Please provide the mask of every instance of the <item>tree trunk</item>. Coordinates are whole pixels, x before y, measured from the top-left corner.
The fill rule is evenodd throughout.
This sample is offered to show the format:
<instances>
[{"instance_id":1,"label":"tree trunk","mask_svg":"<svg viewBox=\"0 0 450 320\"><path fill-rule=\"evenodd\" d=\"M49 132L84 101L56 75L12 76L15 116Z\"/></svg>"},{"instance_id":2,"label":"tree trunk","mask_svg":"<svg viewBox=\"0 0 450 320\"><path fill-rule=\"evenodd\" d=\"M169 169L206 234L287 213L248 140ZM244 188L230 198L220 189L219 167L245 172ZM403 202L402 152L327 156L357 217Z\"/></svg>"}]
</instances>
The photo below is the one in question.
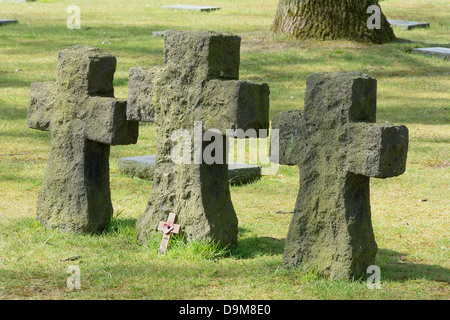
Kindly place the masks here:
<instances>
[{"instance_id":1,"label":"tree trunk","mask_svg":"<svg viewBox=\"0 0 450 320\"><path fill-rule=\"evenodd\" d=\"M379 5L377 0L280 0L276 16L272 26L271 31L275 33L284 33L292 37L299 39L315 38L323 40L342 39L346 39L380 44L395 40L396 38L390 25L381 11L381 29L369 29L367 23L372 14L367 12L367 8L371 5Z\"/></svg>"}]
</instances>

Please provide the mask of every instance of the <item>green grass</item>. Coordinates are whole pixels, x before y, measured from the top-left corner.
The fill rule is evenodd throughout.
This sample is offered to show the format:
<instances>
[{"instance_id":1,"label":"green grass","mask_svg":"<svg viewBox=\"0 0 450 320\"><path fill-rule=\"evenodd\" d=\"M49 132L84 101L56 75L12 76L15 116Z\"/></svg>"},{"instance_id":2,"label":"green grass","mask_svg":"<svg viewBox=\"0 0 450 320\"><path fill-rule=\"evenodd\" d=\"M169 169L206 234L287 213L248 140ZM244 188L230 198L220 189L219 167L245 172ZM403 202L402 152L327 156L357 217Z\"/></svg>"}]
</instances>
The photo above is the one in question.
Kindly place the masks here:
<instances>
[{"instance_id":1,"label":"green grass","mask_svg":"<svg viewBox=\"0 0 450 320\"><path fill-rule=\"evenodd\" d=\"M23 4L0 3L0 18L19 20L19 24L0 27L0 235L0 298L63 299L187 299L448 299L450 275L449 257L450 105L450 65L448 61L412 54L412 48L423 46L450 46L449 2L444 0L383 1L381 5L388 18L431 22L431 28L406 31L394 29L401 41L384 45L373 45L344 41L296 41L268 33L278 0L243 0L183 1L187 4L220 5L222 10L210 13L172 12L159 8L163 4L176 4L177 1L79 1L40 1ZM364 281L334 281L319 278L316 273L284 268L281 264L284 242L291 215L278 213L292 211L298 191L298 168L282 166L278 174L249 185L231 187L232 198L239 221L238 247L225 251L213 243L196 242L187 244L175 237L165 257L157 254L160 238L153 239L144 246L136 243L135 221L144 211L151 186L151 181L125 178L117 173L118 157L155 153L155 125L141 123L139 142L132 146L118 146L111 149L111 187L115 216L107 231L98 235L75 235L44 230L35 219L35 206L49 154L49 133L28 129L26 117L31 82L55 80L57 51L75 44L96 46L116 56L118 61L114 82L116 97L127 98L129 67L161 65L163 61L163 39L151 37L152 31L169 29L226 31L242 36L240 79L269 83L271 90L270 116L285 110L303 107L306 76L316 72L350 70L363 72L378 79L378 120L407 125L411 132L407 171L402 176L391 179L371 179L371 201L374 231L379 248L376 263L381 268L382 290L368 290ZM66 29L67 7L73 3L81 7L81 30ZM81 290L69 291L66 286L68 265L79 265L81 272ZM61 261L71 256L80 256L75 261Z\"/></svg>"}]
</instances>

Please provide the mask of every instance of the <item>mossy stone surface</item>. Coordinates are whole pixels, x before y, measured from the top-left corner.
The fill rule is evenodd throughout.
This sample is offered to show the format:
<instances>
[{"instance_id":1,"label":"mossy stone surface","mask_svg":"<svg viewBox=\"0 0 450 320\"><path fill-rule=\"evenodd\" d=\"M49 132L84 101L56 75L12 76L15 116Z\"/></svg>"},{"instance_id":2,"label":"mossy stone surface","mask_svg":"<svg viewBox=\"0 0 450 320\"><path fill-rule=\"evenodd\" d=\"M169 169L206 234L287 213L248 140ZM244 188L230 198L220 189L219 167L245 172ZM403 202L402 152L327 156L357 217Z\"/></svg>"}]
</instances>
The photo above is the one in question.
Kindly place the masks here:
<instances>
[{"instance_id":1,"label":"mossy stone surface","mask_svg":"<svg viewBox=\"0 0 450 320\"><path fill-rule=\"evenodd\" d=\"M121 101L114 98L113 81L117 58L96 48L83 46L75 46L58 53L57 81L31 84L30 103L28 113L28 124L30 128L51 131L51 149L47 168L37 202L37 218L46 227L75 232L100 232L107 224L113 212L110 195L109 176L109 161L110 145L137 143L138 123L126 120L126 101Z\"/></svg>"},{"instance_id":2,"label":"mossy stone surface","mask_svg":"<svg viewBox=\"0 0 450 320\"><path fill-rule=\"evenodd\" d=\"M148 121L153 117L157 125L156 167L153 178L153 186L147 207L137 224L138 240L142 242L157 231L159 221L166 221L170 211L177 214L179 223L188 240L197 239L212 239L224 245L235 245L237 241L238 221L231 200L228 179L228 167L226 163L224 150L220 150L223 158L221 163L207 164L203 161L193 163L197 156L210 144L204 141L194 146L194 134L195 122L201 122L200 135L210 129L218 129L225 148L225 134L227 129L257 129L268 128L269 89L267 84L260 85L239 81L240 37L216 32L169 31L165 32L164 66L160 68L131 68L130 73L129 92L134 94L129 99L128 119ZM191 138L191 164L175 164L171 159L171 153L177 142L171 140L172 133L179 129L187 131ZM142 96L136 97L138 91Z\"/></svg>"},{"instance_id":3,"label":"mossy stone surface","mask_svg":"<svg viewBox=\"0 0 450 320\"><path fill-rule=\"evenodd\" d=\"M306 269L317 268L321 274L336 278L349 278L364 274L368 266L374 264L377 248L371 222L369 177L385 178L397 176L405 172L408 143L408 130L404 125L376 124L376 80L358 72L318 73L308 76L304 112L296 110L284 112L276 115L272 121L272 129L280 129L279 163L300 166L300 189L286 240L283 261L286 266L296 266L303 265Z\"/></svg>"}]
</instances>

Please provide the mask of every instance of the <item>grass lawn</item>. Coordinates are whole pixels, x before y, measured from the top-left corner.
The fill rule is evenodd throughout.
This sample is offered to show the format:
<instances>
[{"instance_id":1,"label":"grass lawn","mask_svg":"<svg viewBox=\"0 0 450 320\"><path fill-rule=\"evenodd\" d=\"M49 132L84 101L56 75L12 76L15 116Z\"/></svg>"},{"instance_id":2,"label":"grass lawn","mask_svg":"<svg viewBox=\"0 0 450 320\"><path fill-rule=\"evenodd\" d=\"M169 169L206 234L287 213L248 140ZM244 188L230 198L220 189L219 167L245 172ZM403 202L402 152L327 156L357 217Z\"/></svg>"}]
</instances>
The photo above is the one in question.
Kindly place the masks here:
<instances>
[{"instance_id":1,"label":"grass lawn","mask_svg":"<svg viewBox=\"0 0 450 320\"><path fill-rule=\"evenodd\" d=\"M347 41L296 41L268 33L279 0L183 0L185 4L218 5L222 10L206 13L164 10L160 5L179 4L178 0L165 1L141 0L127 1L81 0L65 1L49 0L24 3L0 3L0 19L19 19L19 25L0 26L0 299L317 299L448 299L450 295L449 187L450 175L450 62L411 53L412 48L426 46L450 46L450 1L444 0L382 1L381 5L388 18L431 22L431 28L406 31L395 29L399 42L382 45L363 44ZM369 290L364 281L341 281L322 279L315 274L284 268L282 264L284 241L291 216L277 211L292 211L298 191L298 168L282 166L278 174L249 185L231 188L232 198L239 221L238 247L229 251L216 250L211 244L185 242L175 239L165 257L157 255L160 238L140 246L136 241L135 221L144 211L152 182L120 176L117 171L118 157L155 154L155 125L140 123L140 138L136 145L112 147L110 161L112 198L115 214L109 229L100 235L74 235L44 230L35 219L35 206L49 155L50 133L27 128L27 110L31 82L56 80L57 52L74 44L95 46L117 57L117 69L114 80L116 97L126 99L128 92L128 72L130 67L162 65L163 61L163 38L152 38L152 31L168 29L225 31L240 35L242 39L240 79L269 83L271 90L270 117L279 112L303 107L306 77L312 73L328 71L360 71L378 79L378 121L407 125L410 131L407 171L401 176L390 179L371 179L371 202L374 230L379 249L376 261L381 270L381 290ZM69 290L66 285L68 265L78 265L81 271L81 290ZM78 5L81 10L81 29L69 30L66 25L68 5ZM76 260L62 261L76 255Z\"/></svg>"}]
</instances>

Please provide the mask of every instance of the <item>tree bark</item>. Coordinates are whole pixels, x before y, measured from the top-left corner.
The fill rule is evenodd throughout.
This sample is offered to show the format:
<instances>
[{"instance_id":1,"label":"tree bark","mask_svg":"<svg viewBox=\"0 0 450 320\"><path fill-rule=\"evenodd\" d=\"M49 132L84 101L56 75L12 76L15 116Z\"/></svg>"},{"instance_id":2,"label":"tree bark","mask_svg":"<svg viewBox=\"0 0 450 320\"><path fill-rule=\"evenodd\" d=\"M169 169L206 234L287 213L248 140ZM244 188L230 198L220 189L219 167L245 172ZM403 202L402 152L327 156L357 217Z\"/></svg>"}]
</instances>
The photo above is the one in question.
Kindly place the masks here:
<instances>
[{"instance_id":1,"label":"tree bark","mask_svg":"<svg viewBox=\"0 0 450 320\"><path fill-rule=\"evenodd\" d=\"M380 44L396 40L394 33L384 14L381 11L381 29L369 29L367 25L367 21L372 14L367 12L367 8L371 5L379 5L377 0L280 0L275 18L271 28L272 33L284 33L292 37L299 39L315 38L323 40L344 39L375 43Z\"/></svg>"}]
</instances>

